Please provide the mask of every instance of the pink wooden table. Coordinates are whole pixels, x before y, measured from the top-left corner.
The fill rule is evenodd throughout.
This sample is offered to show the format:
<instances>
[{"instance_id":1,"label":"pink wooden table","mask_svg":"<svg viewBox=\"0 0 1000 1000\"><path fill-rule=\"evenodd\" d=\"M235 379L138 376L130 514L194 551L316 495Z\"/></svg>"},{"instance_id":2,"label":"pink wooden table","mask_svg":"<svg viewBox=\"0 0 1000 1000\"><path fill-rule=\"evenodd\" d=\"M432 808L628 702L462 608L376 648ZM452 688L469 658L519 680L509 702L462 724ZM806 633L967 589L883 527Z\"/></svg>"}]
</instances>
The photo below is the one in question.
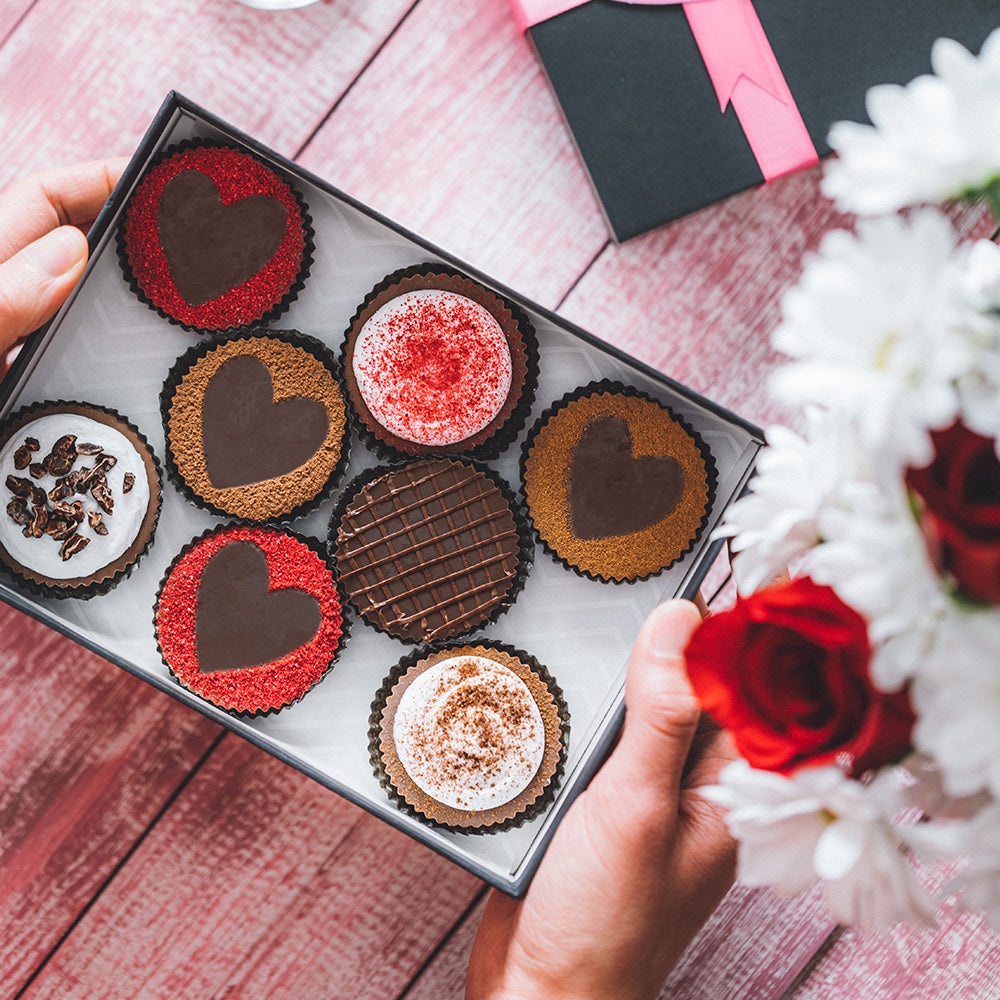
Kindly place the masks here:
<instances>
[{"instance_id":1,"label":"pink wooden table","mask_svg":"<svg viewBox=\"0 0 1000 1000\"><path fill-rule=\"evenodd\" d=\"M617 247L612 243L531 49L517 33L505 0L328 0L299 11L268 14L225 0L0 0L0 188L32 169L133 150L168 89L182 93L349 193L499 280L756 423L781 419L766 397L764 378L776 361L767 340L778 316L780 292L798 274L802 254L840 221L819 194L817 170L784 179ZM0 994L4 997L232 997L442 1000L461 997L465 961L486 890L478 880L184 706L7 607L0 604ZM670 998L806 998L993 997L1000 988L1000 943L976 919L943 912L939 929L876 939L834 928L814 893L791 901L736 886L691 948L663 991ZM969 232L987 233L985 213L969 210L960 219Z\"/></svg>"}]
</instances>

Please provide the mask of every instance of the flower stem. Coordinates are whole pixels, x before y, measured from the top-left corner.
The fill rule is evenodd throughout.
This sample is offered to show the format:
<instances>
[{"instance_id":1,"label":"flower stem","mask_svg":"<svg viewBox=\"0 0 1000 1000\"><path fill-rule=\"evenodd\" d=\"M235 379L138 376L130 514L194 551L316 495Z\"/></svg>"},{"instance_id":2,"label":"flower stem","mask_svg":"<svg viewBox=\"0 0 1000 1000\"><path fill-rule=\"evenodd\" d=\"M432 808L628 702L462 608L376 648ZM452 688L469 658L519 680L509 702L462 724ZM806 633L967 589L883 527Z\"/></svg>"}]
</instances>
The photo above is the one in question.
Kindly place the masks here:
<instances>
[{"instance_id":1,"label":"flower stem","mask_svg":"<svg viewBox=\"0 0 1000 1000\"><path fill-rule=\"evenodd\" d=\"M1000 179L995 180L983 190L996 222L1000 222Z\"/></svg>"}]
</instances>

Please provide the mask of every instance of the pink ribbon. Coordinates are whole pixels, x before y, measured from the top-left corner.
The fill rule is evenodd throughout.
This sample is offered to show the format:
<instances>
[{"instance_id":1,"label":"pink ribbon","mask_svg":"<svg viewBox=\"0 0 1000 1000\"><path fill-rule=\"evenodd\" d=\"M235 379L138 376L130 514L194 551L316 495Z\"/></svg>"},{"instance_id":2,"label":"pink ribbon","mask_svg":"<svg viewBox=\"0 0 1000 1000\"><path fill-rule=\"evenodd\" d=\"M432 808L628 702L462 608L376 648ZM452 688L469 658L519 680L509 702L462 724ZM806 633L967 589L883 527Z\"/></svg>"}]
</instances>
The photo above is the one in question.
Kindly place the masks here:
<instances>
[{"instance_id":1,"label":"pink ribbon","mask_svg":"<svg viewBox=\"0 0 1000 1000\"><path fill-rule=\"evenodd\" d=\"M621 2L652 5L681 4L713 84L722 111L732 104L765 180L769 181L817 162L818 156L751 0L615 0ZM518 26L523 33L533 25L581 5L588 0L510 0Z\"/></svg>"}]
</instances>

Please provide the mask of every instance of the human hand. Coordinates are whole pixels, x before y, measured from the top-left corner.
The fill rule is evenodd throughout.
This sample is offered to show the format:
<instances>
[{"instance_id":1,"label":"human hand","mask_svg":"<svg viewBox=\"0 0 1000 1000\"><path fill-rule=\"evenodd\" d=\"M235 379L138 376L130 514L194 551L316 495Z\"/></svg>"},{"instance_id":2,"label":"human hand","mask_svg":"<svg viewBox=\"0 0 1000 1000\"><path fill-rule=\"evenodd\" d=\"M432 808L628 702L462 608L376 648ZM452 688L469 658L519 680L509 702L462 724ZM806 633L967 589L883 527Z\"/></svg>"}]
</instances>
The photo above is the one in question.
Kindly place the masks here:
<instances>
[{"instance_id":1,"label":"human hand","mask_svg":"<svg viewBox=\"0 0 1000 1000\"><path fill-rule=\"evenodd\" d=\"M494 891L489 898L471 955L466 984L466 1000L590 1000L648 1000L657 996L671 968L734 881L735 846L728 833L722 809L698 795L698 787L715 783L720 769L736 756L728 735L702 723L701 708L687 680L682 653L701 616L687 601L670 601L656 609L645 622L632 651L626 683L626 718L618 745L562 821L523 901Z\"/></svg>"},{"instance_id":2,"label":"human hand","mask_svg":"<svg viewBox=\"0 0 1000 1000\"><path fill-rule=\"evenodd\" d=\"M7 353L21 339L48 320L56 312L82 273L87 260L88 248L83 229L89 227L113 189L127 162L125 158L84 163L37 173L21 179L0 195L0 376L5 370Z\"/></svg>"}]
</instances>

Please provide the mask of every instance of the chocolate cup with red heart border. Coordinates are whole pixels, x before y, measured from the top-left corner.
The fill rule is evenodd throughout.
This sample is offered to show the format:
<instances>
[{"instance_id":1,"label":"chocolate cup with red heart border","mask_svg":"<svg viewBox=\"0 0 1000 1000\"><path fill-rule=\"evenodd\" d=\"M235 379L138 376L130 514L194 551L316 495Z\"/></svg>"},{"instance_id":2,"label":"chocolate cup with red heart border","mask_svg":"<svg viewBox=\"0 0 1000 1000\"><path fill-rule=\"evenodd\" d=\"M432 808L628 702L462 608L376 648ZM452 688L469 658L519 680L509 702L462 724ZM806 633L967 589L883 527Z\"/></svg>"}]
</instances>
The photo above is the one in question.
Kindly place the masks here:
<instances>
[{"instance_id":1,"label":"chocolate cup with red heart border","mask_svg":"<svg viewBox=\"0 0 1000 1000\"><path fill-rule=\"evenodd\" d=\"M314 236L310 215L301 194L271 166L247 152L228 145L186 141L164 151L149 168L131 196L117 233L118 256L125 278L136 295L166 319L194 332L220 332L273 320L286 310L303 286L313 259Z\"/></svg>"},{"instance_id":2,"label":"chocolate cup with red heart border","mask_svg":"<svg viewBox=\"0 0 1000 1000\"><path fill-rule=\"evenodd\" d=\"M200 342L175 361L161 391L160 406L166 441L167 474L189 501L220 515L254 523L285 523L307 514L327 498L347 467L349 444L348 418L335 357L318 341L295 331L249 331Z\"/></svg>"},{"instance_id":3,"label":"chocolate cup with red heart border","mask_svg":"<svg viewBox=\"0 0 1000 1000\"><path fill-rule=\"evenodd\" d=\"M529 517L543 546L562 563L582 575L606 582L634 582L662 572L689 552L703 533L713 501L717 477L715 462L706 444L688 423L654 398L621 383L605 380L573 390L543 412L525 439L521 457L521 477Z\"/></svg>"},{"instance_id":4,"label":"chocolate cup with red heart border","mask_svg":"<svg viewBox=\"0 0 1000 1000\"><path fill-rule=\"evenodd\" d=\"M166 571L156 601L153 619L157 645L165 664L182 687L234 715L253 716L273 713L301 699L333 666L349 633L335 573L318 541L271 527L231 524L207 531L184 547Z\"/></svg>"}]
</instances>

